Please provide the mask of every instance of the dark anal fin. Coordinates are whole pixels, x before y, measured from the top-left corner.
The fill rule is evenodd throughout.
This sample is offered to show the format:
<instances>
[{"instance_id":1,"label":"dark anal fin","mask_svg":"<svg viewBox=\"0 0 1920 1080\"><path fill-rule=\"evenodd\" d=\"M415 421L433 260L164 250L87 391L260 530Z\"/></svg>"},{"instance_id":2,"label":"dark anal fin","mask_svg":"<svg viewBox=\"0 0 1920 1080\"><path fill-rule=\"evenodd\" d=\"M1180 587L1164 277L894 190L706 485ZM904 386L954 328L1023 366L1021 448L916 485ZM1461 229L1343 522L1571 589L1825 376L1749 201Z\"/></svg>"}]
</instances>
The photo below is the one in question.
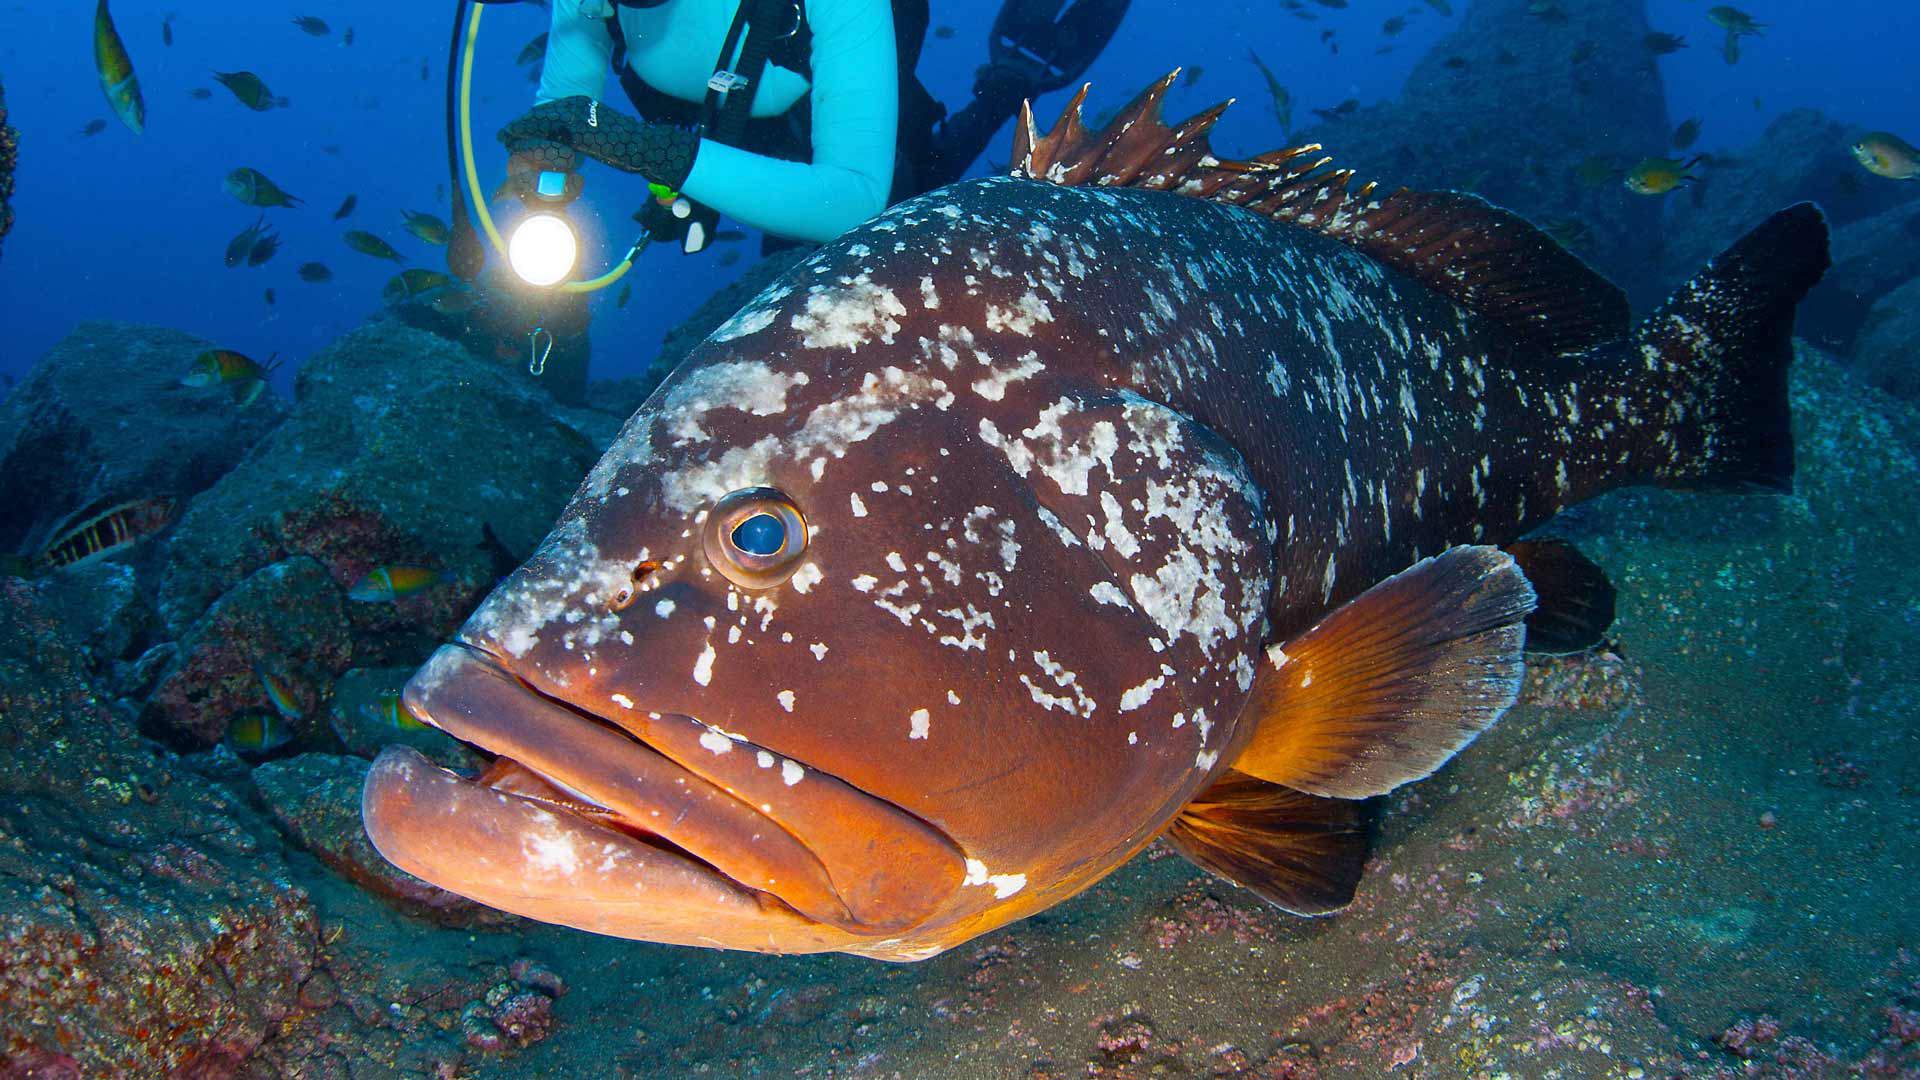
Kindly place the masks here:
<instances>
[{"instance_id":1,"label":"dark anal fin","mask_svg":"<svg viewBox=\"0 0 1920 1080\"><path fill-rule=\"evenodd\" d=\"M1604 571L1570 543L1557 538L1510 543L1506 548L1535 590L1539 605L1526 620L1525 650L1530 653L1562 655L1590 650L1602 641L1615 616L1616 591Z\"/></svg>"},{"instance_id":2,"label":"dark anal fin","mask_svg":"<svg viewBox=\"0 0 1920 1080\"><path fill-rule=\"evenodd\" d=\"M1700 453L1676 462L1658 478L1665 487L1791 490L1794 455L1787 390L1796 307L1830 266L1829 231L1824 214L1812 203L1802 203L1776 213L1718 257L1680 289L1635 332L1640 353L1680 374L1701 404L1683 423L1699 426Z\"/></svg>"},{"instance_id":3,"label":"dark anal fin","mask_svg":"<svg viewBox=\"0 0 1920 1080\"><path fill-rule=\"evenodd\" d=\"M1351 902L1366 860L1367 842L1362 803L1309 795L1229 769L1178 816L1164 837L1184 857L1220 877L1251 890L1268 901L1294 914L1313 916L1337 912Z\"/></svg>"},{"instance_id":4,"label":"dark anal fin","mask_svg":"<svg viewBox=\"0 0 1920 1080\"><path fill-rule=\"evenodd\" d=\"M1345 799L1369 798L1431 774L1501 716L1517 697L1523 672L1524 619L1535 609L1535 594L1513 557L1493 546L1454 547L1370 588L1294 639L1268 648L1244 715L1259 727L1232 768L1312 794Z\"/></svg>"},{"instance_id":5,"label":"dark anal fin","mask_svg":"<svg viewBox=\"0 0 1920 1080\"><path fill-rule=\"evenodd\" d=\"M1625 339L1632 329L1626 295L1541 230L1519 216L1467 193L1401 190L1382 198L1371 183L1353 186L1354 172L1335 168L1317 143L1274 151L1246 160L1224 160L1211 151L1208 134L1229 103L1222 103L1169 127L1160 110L1177 72L1148 87L1098 132L1087 129L1080 118L1086 87L1073 98L1049 133L1040 133L1028 104L1017 122L1012 174L1066 186L1124 187L1170 191L1232 205L1342 241L1474 313L1501 325L1521 347L1558 356Z\"/></svg>"}]
</instances>

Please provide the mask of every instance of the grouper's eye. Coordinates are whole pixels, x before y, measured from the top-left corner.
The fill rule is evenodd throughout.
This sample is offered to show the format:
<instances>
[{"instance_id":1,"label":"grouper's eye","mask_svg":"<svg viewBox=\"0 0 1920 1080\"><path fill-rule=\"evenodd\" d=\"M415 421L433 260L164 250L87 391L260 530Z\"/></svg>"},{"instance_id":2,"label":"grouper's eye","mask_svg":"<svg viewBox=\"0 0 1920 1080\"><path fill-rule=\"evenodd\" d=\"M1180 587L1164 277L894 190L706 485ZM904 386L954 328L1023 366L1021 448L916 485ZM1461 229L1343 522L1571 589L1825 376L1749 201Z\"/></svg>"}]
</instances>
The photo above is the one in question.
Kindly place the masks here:
<instances>
[{"instance_id":1,"label":"grouper's eye","mask_svg":"<svg viewBox=\"0 0 1920 1080\"><path fill-rule=\"evenodd\" d=\"M785 494L773 488L758 487L735 490L720 499L711 510L704 527L703 548L711 565L734 584L750 589L767 589L783 583L796 569L807 547L807 530L802 513Z\"/></svg>"}]
</instances>

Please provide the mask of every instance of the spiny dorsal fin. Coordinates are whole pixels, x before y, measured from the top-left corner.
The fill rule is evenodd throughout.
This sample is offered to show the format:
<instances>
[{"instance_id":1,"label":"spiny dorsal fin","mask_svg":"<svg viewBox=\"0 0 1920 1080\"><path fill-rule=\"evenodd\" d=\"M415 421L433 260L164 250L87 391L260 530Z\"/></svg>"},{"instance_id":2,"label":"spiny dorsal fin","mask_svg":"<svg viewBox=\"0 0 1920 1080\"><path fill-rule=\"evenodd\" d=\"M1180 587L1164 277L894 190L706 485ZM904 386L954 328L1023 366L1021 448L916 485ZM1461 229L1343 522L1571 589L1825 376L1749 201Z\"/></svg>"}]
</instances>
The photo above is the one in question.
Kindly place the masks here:
<instances>
[{"instance_id":1,"label":"spiny dorsal fin","mask_svg":"<svg viewBox=\"0 0 1920 1080\"><path fill-rule=\"evenodd\" d=\"M1371 182L1352 189L1353 171L1333 168L1317 143L1275 151L1246 160L1222 160L1211 151L1208 132L1232 101L1224 102L1169 128L1160 109L1177 71L1144 90L1101 131L1089 131L1080 118L1089 87L1082 87L1047 134L1039 133L1029 103L1022 106L1013 155L1012 175L1068 186L1118 186L1171 191L1234 205L1338 239L1515 333L1523 347L1559 354L1583 350L1627 336L1631 322L1625 294L1525 219L1467 193L1400 191L1378 198Z\"/></svg>"}]
</instances>

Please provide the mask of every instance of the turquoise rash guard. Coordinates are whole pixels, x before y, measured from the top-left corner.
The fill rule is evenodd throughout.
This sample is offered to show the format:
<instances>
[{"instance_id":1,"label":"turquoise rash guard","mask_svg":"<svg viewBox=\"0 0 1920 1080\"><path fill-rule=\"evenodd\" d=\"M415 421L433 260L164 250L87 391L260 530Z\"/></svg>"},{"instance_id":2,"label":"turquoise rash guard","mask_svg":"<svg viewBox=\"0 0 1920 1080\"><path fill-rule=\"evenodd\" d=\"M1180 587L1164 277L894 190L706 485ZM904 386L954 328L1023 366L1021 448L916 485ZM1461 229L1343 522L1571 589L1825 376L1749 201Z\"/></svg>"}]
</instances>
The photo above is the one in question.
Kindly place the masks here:
<instances>
[{"instance_id":1,"label":"turquoise rash guard","mask_svg":"<svg viewBox=\"0 0 1920 1080\"><path fill-rule=\"evenodd\" d=\"M884 209L892 183L897 131L898 69L890 0L806 0L806 16L811 28L812 82L798 73L769 64L753 101L753 117L778 116L811 91L813 162L786 161L703 139L683 193L742 223L789 238L823 243ZM699 104L740 0L672 0L656 9L618 8L630 67L648 85L675 98ZM613 43L605 21L616 14L608 0L553 0L551 32L536 104L576 95L600 100L609 73Z\"/></svg>"}]
</instances>

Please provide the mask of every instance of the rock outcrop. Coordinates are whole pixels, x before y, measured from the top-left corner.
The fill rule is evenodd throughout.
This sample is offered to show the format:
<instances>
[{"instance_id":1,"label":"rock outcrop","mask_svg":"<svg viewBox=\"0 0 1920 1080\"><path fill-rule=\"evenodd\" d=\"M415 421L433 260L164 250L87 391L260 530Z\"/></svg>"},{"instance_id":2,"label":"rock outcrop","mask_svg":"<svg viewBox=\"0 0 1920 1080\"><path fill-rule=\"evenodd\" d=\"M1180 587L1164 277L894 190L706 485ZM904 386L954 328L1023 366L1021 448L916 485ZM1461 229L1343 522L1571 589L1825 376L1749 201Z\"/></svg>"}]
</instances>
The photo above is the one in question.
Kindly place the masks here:
<instances>
[{"instance_id":1,"label":"rock outcrop","mask_svg":"<svg viewBox=\"0 0 1920 1080\"><path fill-rule=\"evenodd\" d=\"M196 388L179 385L197 355L215 344L172 329L102 321L84 323L46 354L0 406L0 505L10 509L0 516L0 551L16 551L72 512L101 501L168 495L183 502L224 476L288 411L285 403L269 392L242 409L228 388Z\"/></svg>"},{"instance_id":2,"label":"rock outcrop","mask_svg":"<svg viewBox=\"0 0 1920 1080\"><path fill-rule=\"evenodd\" d=\"M22 582L0 579L0 747L7 764L0 772L0 1076L228 1076L298 1010L299 987L313 971L320 948L319 922L306 893L292 884L275 837L254 812L172 756L143 744L131 722L102 705L83 656Z\"/></svg>"},{"instance_id":3,"label":"rock outcrop","mask_svg":"<svg viewBox=\"0 0 1920 1080\"><path fill-rule=\"evenodd\" d=\"M1608 0L1555 6L1564 18L1545 18L1529 0L1474 0L1461 14L1458 26L1415 65L1400 99L1326 119L1294 134L1289 143L1320 142L1338 164L1383 187L1470 191L1574 240L1570 248L1640 300L1655 284L1645 270L1659 260L1659 206L1624 189L1617 176L1582 180L1582 164L1597 158L1622 169L1650 154L1662 152L1671 131L1661 77L1643 42L1649 30L1643 0Z\"/></svg>"}]
</instances>

